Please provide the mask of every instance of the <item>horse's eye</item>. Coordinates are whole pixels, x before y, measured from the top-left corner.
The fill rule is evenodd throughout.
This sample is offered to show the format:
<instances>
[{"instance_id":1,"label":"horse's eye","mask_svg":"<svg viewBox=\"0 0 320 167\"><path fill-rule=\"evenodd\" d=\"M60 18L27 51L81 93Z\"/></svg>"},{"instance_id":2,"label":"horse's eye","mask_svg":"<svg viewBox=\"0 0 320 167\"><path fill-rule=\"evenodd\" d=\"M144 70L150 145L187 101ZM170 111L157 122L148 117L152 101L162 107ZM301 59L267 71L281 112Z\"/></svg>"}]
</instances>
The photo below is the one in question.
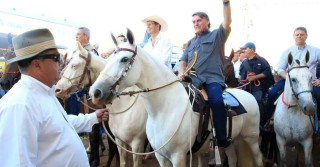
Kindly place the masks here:
<instances>
[{"instance_id":1,"label":"horse's eye","mask_svg":"<svg viewBox=\"0 0 320 167\"><path fill-rule=\"evenodd\" d=\"M121 60L121 62L126 62L130 59L127 57L123 57Z\"/></svg>"},{"instance_id":2,"label":"horse's eye","mask_svg":"<svg viewBox=\"0 0 320 167\"><path fill-rule=\"evenodd\" d=\"M291 79L293 80L291 81L296 82L296 79L294 78Z\"/></svg>"}]
</instances>

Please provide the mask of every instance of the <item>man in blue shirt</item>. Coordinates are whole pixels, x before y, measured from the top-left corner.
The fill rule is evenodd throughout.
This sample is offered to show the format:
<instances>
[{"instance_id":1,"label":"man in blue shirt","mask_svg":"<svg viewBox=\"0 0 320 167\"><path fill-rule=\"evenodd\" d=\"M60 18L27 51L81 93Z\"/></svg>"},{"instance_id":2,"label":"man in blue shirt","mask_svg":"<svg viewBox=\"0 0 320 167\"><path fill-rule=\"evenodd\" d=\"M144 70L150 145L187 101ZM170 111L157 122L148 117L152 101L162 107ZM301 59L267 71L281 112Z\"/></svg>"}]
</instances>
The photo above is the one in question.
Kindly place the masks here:
<instances>
[{"instance_id":1,"label":"man in blue shirt","mask_svg":"<svg viewBox=\"0 0 320 167\"><path fill-rule=\"evenodd\" d=\"M208 95L208 100L213 112L214 119L219 148L222 152L223 148L229 146L230 142L226 136L226 110L223 102L222 91L224 87L223 63L224 55L225 43L227 39L230 32L231 16L231 11L230 4L229 0L223 0L223 13L224 19L222 23L219 28L212 31L209 30L210 26L210 22L209 18L207 14L203 12L197 12L192 15L193 19L192 20L195 31L196 36L189 41L183 54L180 60L179 69L179 78L183 80L185 76L183 74L185 71L187 66L192 59L195 52L197 52L199 56L194 66L196 70L196 76L190 76L194 85L198 87L204 87Z\"/></svg>"},{"instance_id":2,"label":"man in blue shirt","mask_svg":"<svg viewBox=\"0 0 320 167\"><path fill-rule=\"evenodd\" d=\"M247 57L242 63L240 67L239 77L241 80L245 80L251 83L245 87L243 88L247 91L253 95L257 101L259 106L260 114L260 122L262 122L263 110L262 98L265 93L267 92L269 87L273 84L274 84L274 81L269 63L262 57L257 54L255 44L251 42L248 42L242 47L241 48L244 52Z\"/></svg>"},{"instance_id":3,"label":"man in blue shirt","mask_svg":"<svg viewBox=\"0 0 320 167\"><path fill-rule=\"evenodd\" d=\"M312 80L313 87L314 97L319 105L320 99L320 81L316 76L316 71L317 63L320 62L320 49L307 44L306 45L306 40L308 36L306 27L297 27L294 31L294 32L293 36L295 41L295 45L294 45L286 50L285 50L280 59L278 66L278 73L281 77L281 78L277 83L270 91L268 94L267 110L267 116L266 120L267 120L271 118L274 112L275 108L274 103L279 96L280 96L284 89L285 81L287 75L288 61L287 63L288 55L291 52L292 55L294 60L300 60L304 59L305 56L307 51L309 51L310 58L307 64L311 73L312 73L312 77L313 81Z\"/></svg>"}]
</instances>

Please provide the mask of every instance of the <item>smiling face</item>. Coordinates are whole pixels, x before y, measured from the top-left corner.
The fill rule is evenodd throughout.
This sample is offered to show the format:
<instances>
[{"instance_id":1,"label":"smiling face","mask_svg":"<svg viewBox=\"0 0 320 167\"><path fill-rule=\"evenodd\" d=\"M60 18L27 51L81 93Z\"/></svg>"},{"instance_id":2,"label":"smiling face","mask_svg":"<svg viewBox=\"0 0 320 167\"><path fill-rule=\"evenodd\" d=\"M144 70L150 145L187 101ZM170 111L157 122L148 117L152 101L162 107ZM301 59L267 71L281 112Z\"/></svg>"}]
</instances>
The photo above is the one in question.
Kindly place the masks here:
<instances>
[{"instance_id":1,"label":"smiling face","mask_svg":"<svg viewBox=\"0 0 320 167\"><path fill-rule=\"evenodd\" d=\"M202 33L204 31L208 29L209 25L209 21L203 17L202 18L198 15L194 15L192 20L193 24L196 34L198 34L198 35Z\"/></svg>"}]
</instances>

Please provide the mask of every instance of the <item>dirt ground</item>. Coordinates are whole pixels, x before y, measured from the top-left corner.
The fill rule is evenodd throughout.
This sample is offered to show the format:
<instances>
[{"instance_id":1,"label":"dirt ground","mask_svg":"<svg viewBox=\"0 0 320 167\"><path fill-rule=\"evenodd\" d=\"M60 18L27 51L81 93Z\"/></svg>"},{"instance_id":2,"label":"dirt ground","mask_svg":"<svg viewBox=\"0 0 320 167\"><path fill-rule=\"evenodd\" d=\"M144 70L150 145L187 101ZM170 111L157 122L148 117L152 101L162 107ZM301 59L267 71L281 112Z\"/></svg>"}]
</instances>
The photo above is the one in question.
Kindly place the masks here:
<instances>
[{"instance_id":1,"label":"dirt ground","mask_svg":"<svg viewBox=\"0 0 320 167\"><path fill-rule=\"evenodd\" d=\"M316 167L320 167L320 137L318 136L318 138L314 137L313 158L314 166ZM108 155L108 146L107 141L108 140L104 139L104 143L106 147L106 150L101 154L99 167L105 167L107 161ZM144 160L143 161L142 167L159 167L159 165L154 155L152 155L152 159ZM287 156L288 166L294 166L293 161L294 157L294 153L293 152L295 148L288 147L287 152ZM298 163L300 167L304 167L304 160L303 149L300 149L299 157L299 161ZM128 156L129 159L127 164L126 167L132 167L133 165L132 160L132 156ZM205 167L208 162L208 160L209 154L207 153L202 163ZM268 161L264 159L264 166L268 167L272 167L274 165ZM82 138L82 140L86 148L88 145L88 138ZM192 163L192 167L197 167L197 160L193 159ZM248 164L244 163L246 165L237 165L241 167L241 166L246 167L253 166L252 164ZM115 162L115 160L113 160L111 167L116 167ZM243 155L240 155L239 159L241 162L241 156L251 156L249 155L242 154ZM189 166L189 158L188 156L187 162L187 166ZM243 146L246 147L245 144L242 143Z\"/></svg>"}]
</instances>

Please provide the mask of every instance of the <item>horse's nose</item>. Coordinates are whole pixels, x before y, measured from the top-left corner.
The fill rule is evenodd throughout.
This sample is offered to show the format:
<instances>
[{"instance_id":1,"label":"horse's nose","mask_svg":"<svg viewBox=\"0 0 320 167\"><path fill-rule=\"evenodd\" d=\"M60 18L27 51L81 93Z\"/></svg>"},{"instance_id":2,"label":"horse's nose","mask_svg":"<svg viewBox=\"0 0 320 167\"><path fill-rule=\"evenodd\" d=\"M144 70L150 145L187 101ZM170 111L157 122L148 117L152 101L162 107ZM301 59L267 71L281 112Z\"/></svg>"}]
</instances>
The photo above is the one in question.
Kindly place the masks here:
<instances>
[{"instance_id":1,"label":"horse's nose","mask_svg":"<svg viewBox=\"0 0 320 167\"><path fill-rule=\"evenodd\" d=\"M100 99L102 95L102 91L100 89L96 89L94 92L94 98L99 99Z\"/></svg>"},{"instance_id":2,"label":"horse's nose","mask_svg":"<svg viewBox=\"0 0 320 167\"><path fill-rule=\"evenodd\" d=\"M316 110L316 106L314 105L312 105L308 104L310 105L305 105L303 108L303 112L304 110L305 114L310 116L314 115L314 114Z\"/></svg>"}]
</instances>

